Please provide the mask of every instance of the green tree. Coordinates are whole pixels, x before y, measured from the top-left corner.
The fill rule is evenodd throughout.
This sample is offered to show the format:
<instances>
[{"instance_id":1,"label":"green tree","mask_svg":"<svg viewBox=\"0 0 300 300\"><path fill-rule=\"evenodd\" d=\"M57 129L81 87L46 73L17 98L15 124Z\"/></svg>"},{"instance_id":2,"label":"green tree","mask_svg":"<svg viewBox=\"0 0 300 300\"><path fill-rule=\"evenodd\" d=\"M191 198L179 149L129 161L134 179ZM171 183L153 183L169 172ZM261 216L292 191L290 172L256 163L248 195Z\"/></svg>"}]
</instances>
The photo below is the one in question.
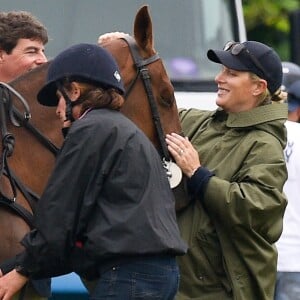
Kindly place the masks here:
<instances>
[{"instance_id":1,"label":"green tree","mask_svg":"<svg viewBox=\"0 0 300 300\"><path fill-rule=\"evenodd\" d=\"M257 40L265 43L273 47L279 54L282 60L290 60L290 54L289 39L290 27L289 16L290 12L300 8L300 0L243 0L243 8L245 19L248 40Z\"/></svg>"}]
</instances>

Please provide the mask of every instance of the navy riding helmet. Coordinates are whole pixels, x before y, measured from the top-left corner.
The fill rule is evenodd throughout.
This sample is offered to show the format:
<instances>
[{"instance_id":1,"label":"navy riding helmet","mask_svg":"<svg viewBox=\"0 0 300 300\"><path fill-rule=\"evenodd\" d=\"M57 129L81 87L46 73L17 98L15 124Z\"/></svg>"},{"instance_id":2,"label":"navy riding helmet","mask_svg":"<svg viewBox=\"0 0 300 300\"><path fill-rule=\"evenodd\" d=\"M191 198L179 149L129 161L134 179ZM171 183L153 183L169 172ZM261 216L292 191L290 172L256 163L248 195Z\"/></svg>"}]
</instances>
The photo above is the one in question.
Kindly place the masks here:
<instances>
[{"instance_id":1,"label":"navy riding helmet","mask_svg":"<svg viewBox=\"0 0 300 300\"><path fill-rule=\"evenodd\" d=\"M124 88L118 67L115 60L107 50L97 45L84 43L81 43L70 47L58 54L51 63L48 71L46 84L43 87L39 92L37 96L39 103L46 106L56 106L58 103L58 99L56 95L57 87L57 82L61 81L65 78L82 82L92 83L96 86L107 88L115 88L122 94L124 94Z\"/></svg>"}]
</instances>

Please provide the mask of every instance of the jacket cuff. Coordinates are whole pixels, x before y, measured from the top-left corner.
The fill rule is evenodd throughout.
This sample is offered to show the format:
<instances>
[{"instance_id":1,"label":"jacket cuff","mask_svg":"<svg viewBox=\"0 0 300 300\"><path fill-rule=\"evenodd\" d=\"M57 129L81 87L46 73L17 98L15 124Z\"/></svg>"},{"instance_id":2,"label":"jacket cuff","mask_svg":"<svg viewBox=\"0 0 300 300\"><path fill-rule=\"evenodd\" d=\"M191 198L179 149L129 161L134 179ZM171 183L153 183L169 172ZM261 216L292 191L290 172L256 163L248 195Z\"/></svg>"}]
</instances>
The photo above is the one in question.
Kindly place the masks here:
<instances>
[{"instance_id":1,"label":"jacket cuff","mask_svg":"<svg viewBox=\"0 0 300 300\"><path fill-rule=\"evenodd\" d=\"M26 253L25 251L20 254L16 256L15 268L17 272L24 276L28 277L30 276L29 272L25 266L24 263L24 259L26 255Z\"/></svg>"},{"instance_id":2,"label":"jacket cuff","mask_svg":"<svg viewBox=\"0 0 300 300\"><path fill-rule=\"evenodd\" d=\"M205 193L208 182L212 176L216 175L210 171L206 168L202 166L198 168L187 182L187 187L189 191L192 196L197 196L201 197Z\"/></svg>"},{"instance_id":3,"label":"jacket cuff","mask_svg":"<svg viewBox=\"0 0 300 300\"><path fill-rule=\"evenodd\" d=\"M15 268L16 264L16 256L6 260L0 264L0 268L3 275L11 271Z\"/></svg>"},{"instance_id":4,"label":"jacket cuff","mask_svg":"<svg viewBox=\"0 0 300 300\"><path fill-rule=\"evenodd\" d=\"M26 277L29 277L30 274L29 273L22 265L16 265L15 270L20 274Z\"/></svg>"}]
</instances>

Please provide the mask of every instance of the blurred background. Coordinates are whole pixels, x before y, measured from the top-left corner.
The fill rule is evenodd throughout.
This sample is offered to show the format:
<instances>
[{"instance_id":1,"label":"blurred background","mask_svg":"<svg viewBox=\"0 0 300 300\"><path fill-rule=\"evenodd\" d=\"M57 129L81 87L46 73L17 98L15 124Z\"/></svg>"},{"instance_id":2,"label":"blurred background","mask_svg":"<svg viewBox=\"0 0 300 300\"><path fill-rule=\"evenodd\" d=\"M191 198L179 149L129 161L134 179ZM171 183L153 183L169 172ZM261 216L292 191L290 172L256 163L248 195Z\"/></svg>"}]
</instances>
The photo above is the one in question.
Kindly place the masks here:
<instances>
[{"instance_id":1,"label":"blurred background","mask_svg":"<svg viewBox=\"0 0 300 300\"><path fill-rule=\"evenodd\" d=\"M243 0L242 3L248 40L257 40L265 43L273 47L279 53L282 60L285 61L293 61L298 64L300 64L300 24L299 20L300 18L300 0Z\"/></svg>"}]
</instances>

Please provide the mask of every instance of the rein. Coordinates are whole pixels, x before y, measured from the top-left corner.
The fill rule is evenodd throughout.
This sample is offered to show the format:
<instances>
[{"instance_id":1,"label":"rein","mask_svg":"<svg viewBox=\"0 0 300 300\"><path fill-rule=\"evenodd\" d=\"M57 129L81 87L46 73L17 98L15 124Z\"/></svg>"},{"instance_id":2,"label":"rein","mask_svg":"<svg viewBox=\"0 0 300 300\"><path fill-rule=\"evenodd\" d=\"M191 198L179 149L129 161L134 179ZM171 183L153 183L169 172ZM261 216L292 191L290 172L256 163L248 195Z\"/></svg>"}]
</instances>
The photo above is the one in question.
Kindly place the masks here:
<instances>
[{"instance_id":1,"label":"rein","mask_svg":"<svg viewBox=\"0 0 300 300\"><path fill-rule=\"evenodd\" d=\"M10 121L14 126L19 127L23 126L33 134L38 140L42 144L55 155L58 153L58 148L30 123L31 116L29 106L25 99L15 90L8 84L0 82L0 123L2 139L2 150L0 164L0 178L4 176L7 177L13 195L12 198L8 197L0 188L0 204L8 208L24 219L31 229L34 227L33 214L16 202L17 194L17 189L19 189L29 204L34 213L36 203L40 197L23 184L10 168L7 160L13 153L15 142L13 134L9 133L7 129L7 115ZM13 106L11 98L11 93L14 94L24 107L24 115Z\"/></svg>"},{"instance_id":2,"label":"rein","mask_svg":"<svg viewBox=\"0 0 300 300\"><path fill-rule=\"evenodd\" d=\"M147 96L151 110L152 116L162 152L163 162L172 160L171 159L164 137L164 134L159 114L153 93L151 82L151 79L148 68L146 66L160 59L160 58L157 52L152 56L146 59L144 59L140 56L137 45L133 37L129 36L125 36L120 39L125 40L129 47L135 66L137 70L137 74L129 86L125 94L125 100L132 90L139 77L141 77Z\"/></svg>"}]
</instances>

